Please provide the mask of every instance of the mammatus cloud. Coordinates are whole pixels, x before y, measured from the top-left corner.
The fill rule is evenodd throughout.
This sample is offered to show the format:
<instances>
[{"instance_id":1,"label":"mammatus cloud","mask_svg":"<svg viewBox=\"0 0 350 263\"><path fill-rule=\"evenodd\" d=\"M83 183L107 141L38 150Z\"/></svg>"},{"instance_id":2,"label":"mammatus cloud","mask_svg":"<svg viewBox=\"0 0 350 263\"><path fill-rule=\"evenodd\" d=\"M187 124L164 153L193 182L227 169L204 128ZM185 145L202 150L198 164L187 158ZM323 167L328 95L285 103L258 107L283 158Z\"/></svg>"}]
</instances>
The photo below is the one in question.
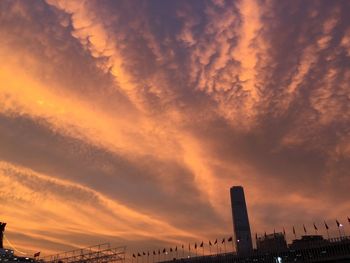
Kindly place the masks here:
<instances>
[{"instance_id":1,"label":"mammatus cloud","mask_svg":"<svg viewBox=\"0 0 350 263\"><path fill-rule=\"evenodd\" d=\"M315 1L211 1L121 1L5 1L0 2L0 58L0 162L2 220L9 222L9 237L21 249L36 250L41 246L47 253L97 243L102 240L129 245L131 249L160 247L230 235L231 223L228 187L237 184L245 185L253 231L265 231L285 226L346 216L348 195L350 146L349 71L350 38L349 19L346 13L349 3L342 1L323 2Z\"/></svg>"}]
</instances>

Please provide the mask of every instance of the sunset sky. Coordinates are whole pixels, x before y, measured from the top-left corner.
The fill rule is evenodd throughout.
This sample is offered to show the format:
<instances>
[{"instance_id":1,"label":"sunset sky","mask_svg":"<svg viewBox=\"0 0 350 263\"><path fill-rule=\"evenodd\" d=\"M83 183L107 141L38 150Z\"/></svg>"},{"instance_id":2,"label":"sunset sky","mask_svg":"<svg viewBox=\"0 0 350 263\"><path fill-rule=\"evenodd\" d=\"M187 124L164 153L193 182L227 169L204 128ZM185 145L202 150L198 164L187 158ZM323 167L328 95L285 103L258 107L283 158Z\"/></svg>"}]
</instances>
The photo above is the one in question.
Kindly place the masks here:
<instances>
[{"instance_id":1,"label":"sunset sky","mask_svg":"<svg viewBox=\"0 0 350 263\"><path fill-rule=\"evenodd\" d=\"M28 253L40 251L45 255L104 242L127 246L129 252L155 249L231 236L232 230L229 190L232 185L242 185L245 190L252 233L285 229L290 237L293 224L301 235L303 223L313 232L312 223L321 224L327 219L335 230L335 219L345 221L350 211L350 1L255 0L149 0L0 0L0 220L8 223L6 237L17 250ZM350 235L350 225L344 228Z\"/></svg>"}]
</instances>

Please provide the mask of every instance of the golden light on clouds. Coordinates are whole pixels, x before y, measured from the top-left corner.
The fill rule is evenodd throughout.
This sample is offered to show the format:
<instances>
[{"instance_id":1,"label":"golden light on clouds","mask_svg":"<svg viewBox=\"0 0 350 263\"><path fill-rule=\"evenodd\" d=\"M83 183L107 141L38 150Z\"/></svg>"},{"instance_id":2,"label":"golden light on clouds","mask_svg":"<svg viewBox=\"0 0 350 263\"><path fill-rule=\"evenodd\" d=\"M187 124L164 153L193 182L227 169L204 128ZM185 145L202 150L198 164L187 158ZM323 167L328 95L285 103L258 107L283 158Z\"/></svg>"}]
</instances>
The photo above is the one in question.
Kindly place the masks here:
<instances>
[{"instance_id":1,"label":"golden light on clouds","mask_svg":"<svg viewBox=\"0 0 350 263\"><path fill-rule=\"evenodd\" d=\"M72 1L54 0L40 1L2 0L0 4L0 209L0 220L8 223L7 237L20 249L29 252L40 250L45 254L108 241L115 245L125 244L132 249L152 249L202 240L219 238L232 232L228 189L233 185L244 185L253 232L328 218L346 216L349 179L350 119L349 22L342 1L325 2L267 1L264 5L259 1L137 1Z\"/></svg>"}]
</instances>

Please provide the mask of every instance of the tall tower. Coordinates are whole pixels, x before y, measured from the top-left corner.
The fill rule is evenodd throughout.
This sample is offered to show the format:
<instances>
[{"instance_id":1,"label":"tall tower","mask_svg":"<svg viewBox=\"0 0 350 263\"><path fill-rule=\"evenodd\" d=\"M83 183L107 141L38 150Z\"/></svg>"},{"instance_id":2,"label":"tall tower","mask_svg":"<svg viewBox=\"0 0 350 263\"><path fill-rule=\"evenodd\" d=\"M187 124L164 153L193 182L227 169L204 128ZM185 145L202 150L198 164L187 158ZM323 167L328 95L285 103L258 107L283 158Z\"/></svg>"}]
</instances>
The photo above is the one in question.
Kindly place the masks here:
<instances>
[{"instance_id":1,"label":"tall tower","mask_svg":"<svg viewBox=\"0 0 350 263\"><path fill-rule=\"evenodd\" d=\"M245 199L244 191L242 186L233 186L230 190L231 201L232 213L233 223L233 227L235 239L235 244L237 249L237 253L241 254L248 253L252 250L252 241L249 221Z\"/></svg>"}]
</instances>

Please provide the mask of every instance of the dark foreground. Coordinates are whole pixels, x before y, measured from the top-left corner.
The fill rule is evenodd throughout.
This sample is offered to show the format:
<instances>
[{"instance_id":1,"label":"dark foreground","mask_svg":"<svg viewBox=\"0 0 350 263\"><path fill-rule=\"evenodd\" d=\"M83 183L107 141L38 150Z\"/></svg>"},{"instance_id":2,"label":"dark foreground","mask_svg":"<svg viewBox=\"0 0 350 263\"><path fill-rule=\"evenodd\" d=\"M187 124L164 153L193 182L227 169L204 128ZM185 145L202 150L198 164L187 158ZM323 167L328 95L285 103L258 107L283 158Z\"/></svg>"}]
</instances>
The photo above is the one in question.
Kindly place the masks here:
<instances>
[{"instance_id":1,"label":"dark foreground","mask_svg":"<svg viewBox=\"0 0 350 263\"><path fill-rule=\"evenodd\" d=\"M260 262L273 263L302 262L314 263L319 262L328 263L341 263L345 262L350 263L350 237L341 237L343 238L332 239L320 242L319 243L315 242L299 248L289 248L285 250L265 252L255 250L251 253L247 255L243 255L239 256L235 254L231 253L206 256L187 258L172 260L174 261L184 263L195 263L199 262L208 263L253 263Z\"/></svg>"}]
</instances>

